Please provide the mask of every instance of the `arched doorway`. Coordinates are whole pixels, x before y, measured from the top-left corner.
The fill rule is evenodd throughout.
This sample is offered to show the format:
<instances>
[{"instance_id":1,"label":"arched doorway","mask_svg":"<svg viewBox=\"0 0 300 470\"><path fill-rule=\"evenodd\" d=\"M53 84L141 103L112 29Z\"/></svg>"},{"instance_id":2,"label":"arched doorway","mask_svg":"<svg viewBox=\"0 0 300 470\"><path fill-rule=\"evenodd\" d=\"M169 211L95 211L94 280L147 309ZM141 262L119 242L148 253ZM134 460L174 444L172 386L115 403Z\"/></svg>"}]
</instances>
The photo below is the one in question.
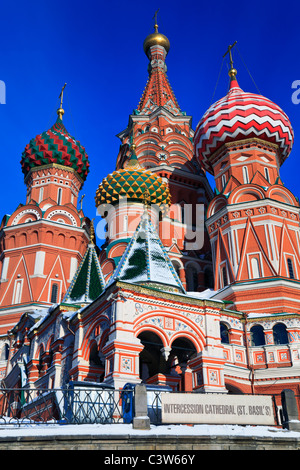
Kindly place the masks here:
<instances>
[{"instance_id":1,"label":"arched doorway","mask_svg":"<svg viewBox=\"0 0 300 470\"><path fill-rule=\"evenodd\" d=\"M168 368L168 373L172 374L178 374L181 379L179 383L179 390L184 391L190 390L192 388L192 384L187 382L186 372L188 365L189 361L194 358L197 354L197 350L192 341L185 337L178 337L173 341L171 350L167 364Z\"/></svg>"},{"instance_id":2,"label":"arched doorway","mask_svg":"<svg viewBox=\"0 0 300 470\"><path fill-rule=\"evenodd\" d=\"M164 347L161 339L158 335L151 331L145 331L137 335L144 347L140 354L140 370L139 372L142 382L146 382L149 378L159 373L166 373L166 362L162 355L161 349Z\"/></svg>"}]
</instances>

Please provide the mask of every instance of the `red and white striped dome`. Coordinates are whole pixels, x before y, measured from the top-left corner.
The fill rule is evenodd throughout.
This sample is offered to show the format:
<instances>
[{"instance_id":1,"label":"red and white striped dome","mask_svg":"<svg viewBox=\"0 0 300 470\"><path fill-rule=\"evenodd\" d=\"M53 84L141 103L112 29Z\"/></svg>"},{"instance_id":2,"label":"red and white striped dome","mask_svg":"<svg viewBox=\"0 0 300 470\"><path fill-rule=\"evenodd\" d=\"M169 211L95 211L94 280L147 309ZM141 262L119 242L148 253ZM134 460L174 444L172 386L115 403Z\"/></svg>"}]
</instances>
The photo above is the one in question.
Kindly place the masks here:
<instances>
[{"instance_id":1,"label":"red and white striped dome","mask_svg":"<svg viewBox=\"0 0 300 470\"><path fill-rule=\"evenodd\" d=\"M208 109L198 124L195 133L194 140L195 154L199 161L209 173L213 173L212 168L209 161L209 157L224 144L254 137L276 144L279 146L281 165L288 156L291 150L293 144L294 136L293 130L289 119L279 106L261 95L244 92L239 86L235 78L231 82L230 89L226 96L219 100Z\"/></svg>"}]
</instances>

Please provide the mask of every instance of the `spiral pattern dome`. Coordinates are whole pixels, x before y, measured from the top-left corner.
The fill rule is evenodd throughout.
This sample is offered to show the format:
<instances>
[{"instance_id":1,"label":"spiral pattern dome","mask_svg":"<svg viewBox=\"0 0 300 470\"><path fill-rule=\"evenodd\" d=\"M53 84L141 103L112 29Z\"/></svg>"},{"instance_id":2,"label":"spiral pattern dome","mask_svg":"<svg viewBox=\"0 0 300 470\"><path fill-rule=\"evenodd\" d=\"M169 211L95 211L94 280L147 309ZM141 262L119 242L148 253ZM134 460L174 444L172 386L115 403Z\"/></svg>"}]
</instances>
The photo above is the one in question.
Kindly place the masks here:
<instances>
[{"instance_id":1,"label":"spiral pattern dome","mask_svg":"<svg viewBox=\"0 0 300 470\"><path fill-rule=\"evenodd\" d=\"M33 168L50 164L59 164L74 169L83 180L85 180L89 171L89 163L88 156L83 146L73 137L69 134L60 118L58 118L55 124L48 130L30 140L26 147L22 155L21 162L22 170L26 178L29 171Z\"/></svg>"},{"instance_id":2,"label":"spiral pattern dome","mask_svg":"<svg viewBox=\"0 0 300 470\"><path fill-rule=\"evenodd\" d=\"M294 139L294 135L292 127L288 117L280 107L262 95L244 92L239 86L236 79L231 81L231 86L227 95L212 105L203 116L196 128L194 139L195 154L199 161L209 173L213 173L209 158L214 153L224 144L254 137L278 145L280 157L280 165L287 158L292 148Z\"/></svg>"},{"instance_id":3,"label":"spiral pattern dome","mask_svg":"<svg viewBox=\"0 0 300 470\"><path fill-rule=\"evenodd\" d=\"M109 204L114 205L119 203L120 198L126 198L130 202L134 202L145 203L145 193L147 190L148 198L147 203L150 205L159 205L164 213L166 208L171 205L171 198L168 186L158 175L142 168L139 164L134 154L130 159L126 167L115 171L103 179L96 192L95 201L97 208L101 205Z\"/></svg>"}]
</instances>

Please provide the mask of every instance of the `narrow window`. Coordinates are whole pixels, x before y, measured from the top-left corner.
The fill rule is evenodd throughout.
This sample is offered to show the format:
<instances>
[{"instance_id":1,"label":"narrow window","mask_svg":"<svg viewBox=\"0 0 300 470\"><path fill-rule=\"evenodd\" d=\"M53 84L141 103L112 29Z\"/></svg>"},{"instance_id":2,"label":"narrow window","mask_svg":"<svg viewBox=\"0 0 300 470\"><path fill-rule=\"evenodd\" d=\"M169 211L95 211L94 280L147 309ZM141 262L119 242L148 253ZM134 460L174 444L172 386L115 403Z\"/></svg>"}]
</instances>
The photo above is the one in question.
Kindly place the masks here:
<instances>
[{"instance_id":1,"label":"narrow window","mask_svg":"<svg viewBox=\"0 0 300 470\"><path fill-rule=\"evenodd\" d=\"M226 324L225 324L221 322L220 325L220 331L221 343L225 344L229 344L230 343L229 338L229 330Z\"/></svg>"},{"instance_id":2,"label":"narrow window","mask_svg":"<svg viewBox=\"0 0 300 470\"><path fill-rule=\"evenodd\" d=\"M251 259L252 277L253 279L260 278L261 276L260 271L259 262L258 258L254 257Z\"/></svg>"},{"instance_id":3,"label":"narrow window","mask_svg":"<svg viewBox=\"0 0 300 470\"><path fill-rule=\"evenodd\" d=\"M248 184L249 182L248 168L245 165L243 168L243 174L244 184Z\"/></svg>"},{"instance_id":4,"label":"narrow window","mask_svg":"<svg viewBox=\"0 0 300 470\"><path fill-rule=\"evenodd\" d=\"M58 289L58 285L54 283L53 285L52 283L51 298L51 303L57 303Z\"/></svg>"},{"instance_id":5,"label":"narrow window","mask_svg":"<svg viewBox=\"0 0 300 470\"><path fill-rule=\"evenodd\" d=\"M223 287L227 286L228 284L228 280L226 267L223 267L222 270L223 283Z\"/></svg>"},{"instance_id":6,"label":"narrow window","mask_svg":"<svg viewBox=\"0 0 300 470\"><path fill-rule=\"evenodd\" d=\"M57 203L59 205L61 204L62 194L62 188L58 188L58 192Z\"/></svg>"},{"instance_id":7,"label":"narrow window","mask_svg":"<svg viewBox=\"0 0 300 470\"><path fill-rule=\"evenodd\" d=\"M288 258L287 260L288 268L289 276L292 280L293 279L295 278L294 274L293 263L291 258Z\"/></svg>"},{"instance_id":8,"label":"narrow window","mask_svg":"<svg viewBox=\"0 0 300 470\"><path fill-rule=\"evenodd\" d=\"M18 280L15 282L14 299L13 303L16 304L20 303L21 301L22 292L22 288L23 280Z\"/></svg>"},{"instance_id":9,"label":"narrow window","mask_svg":"<svg viewBox=\"0 0 300 470\"><path fill-rule=\"evenodd\" d=\"M222 186L222 188L224 188L226 184L226 176L224 173L221 178Z\"/></svg>"},{"instance_id":10,"label":"narrow window","mask_svg":"<svg viewBox=\"0 0 300 470\"><path fill-rule=\"evenodd\" d=\"M39 193L39 203L41 203L43 201L44 187L41 187Z\"/></svg>"},{"instance_id":11,"label":"narrow window","mask_svg":"<svg viewBox=\"0 0 300 470\"><path fill-rule=\"evenodd\" d=\"M266 167L264 168L265 176L266 180L269 182L270 182L269 171L270 170Z\"/></svg>"},{"instance_id":12,"label":"narrow window","mask_svg":"<svg viewBox=\"0 0 300 470\"><path fill-rule=\"evenodd\" d=\"M9 258L4 258L3 262L2 263L2 267L1 280L5 280L7 277L9 261Z\"/></svg>"}]
</instances>

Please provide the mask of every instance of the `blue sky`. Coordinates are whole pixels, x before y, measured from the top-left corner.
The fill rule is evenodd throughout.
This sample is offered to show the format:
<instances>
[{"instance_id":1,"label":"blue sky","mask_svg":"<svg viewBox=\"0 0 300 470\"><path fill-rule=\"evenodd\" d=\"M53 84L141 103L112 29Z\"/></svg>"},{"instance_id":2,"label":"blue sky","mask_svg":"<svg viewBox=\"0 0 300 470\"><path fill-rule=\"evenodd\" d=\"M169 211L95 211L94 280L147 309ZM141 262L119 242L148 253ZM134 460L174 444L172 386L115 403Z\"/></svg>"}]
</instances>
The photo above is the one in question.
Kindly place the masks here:
<instances>
[{"instance_id":1,"label":"blue sky","mask_svg":"<svg viewBox=\"0 0 300 470\"><path fill-rule=\"evenodd\" d=\"M146 83L148 61L143 50L143 41L153 30L153 16L156 9L160 9L158 18L159 30L169 38L171 46L167 59L168 76L181 109L193 117L193 129L210 104L226 94L228 85L227 62L223 66L218 85L215 91L223 56L229 44L237 41L238 48L234 54L234 64L238 71L238 81L243 90L260 93L277 103L289 115L295 134L295 143L291 154L281 169L282 181L296 196L300 196L298 169L300 143L300 106L292 103L292 83L300 78L299 46L300 42L299 24L300 8L298 1L216 1L211 3L191 0L187 3L178 0L146 2L140 0L116 1L39 0L11 1L1 5L1 28L0 79L6 84L6 105L0 105L2 178L1 183L1 216L14 211L20 203L25 203L26 193L20 162L22 151L31 138L48 129L55 121L59 95L62 85L67 82L64 104L65 112L64 123L69 132L84 145L90 159L91 170L82 191L85 195L83 209L90 218L95 217L94 195L98 185L106 175L114 170L120 143L116 135L127 126L129 114L136 108Z\"/></svg>"}]
</instances>

